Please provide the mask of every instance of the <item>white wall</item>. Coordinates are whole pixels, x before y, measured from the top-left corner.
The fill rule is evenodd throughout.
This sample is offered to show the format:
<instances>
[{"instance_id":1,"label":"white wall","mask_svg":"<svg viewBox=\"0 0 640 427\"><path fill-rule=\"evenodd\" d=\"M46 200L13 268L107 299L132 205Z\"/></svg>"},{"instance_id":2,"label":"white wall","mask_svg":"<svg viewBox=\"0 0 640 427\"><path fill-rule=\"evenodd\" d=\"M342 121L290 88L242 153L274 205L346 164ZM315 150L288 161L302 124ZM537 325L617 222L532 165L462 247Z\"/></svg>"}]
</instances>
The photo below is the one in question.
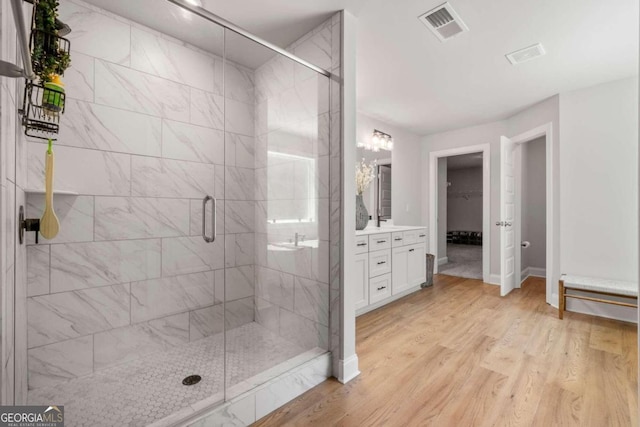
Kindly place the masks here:
<instances>
[{"instance_id":1,"label":"white wall","mask_svg":"<svg viewBox=\"0 0 640 427\"><path fill-rule=\"evenodd\" d=\"M448 170L448 181L452 184L449 189L447 201L447 230L452 231L483 231L483 199L482 195L483 185L483 167L471 167L469 168L452 169ZM467 197L460 197L464 194Z\"/></svg>"},{"instance_id":2,"label":"white wall","mask_svg":"<svg viewBox=\"0 0 640 427\"><path fill-rule=\"evenodd\" d=\"M438 193L437 197L438 209L438 216L437 220L438 230L438 250L439 262L447 257L447 241L446 237L448 228L448 223L447 214L448 210L447 189L448 174L447 165L448 162L446 157L438 158Z\"/></svg>"},{"instance_id":3,"label":"white wall","mask_svg":"<svg viewBox=\"0 0 640 427\"><path fill-rule=\"evenodd\" d=\"M564 94L560 96L561 140L560 154L562 163L560 172L562 209L561 214L561 255L563 272L567 273L634 281L638 280L637 253L637 190L638 99L637 78L630 78Z\"/></svg>"},{"instance_id":4,"label":"white wall","mask_svg":"<svg viewBox=\"0 0 640 427\"><path fill-rule=\"evenodd\" d=\"M373 158L392 158L392 218L395 225L424 225L421 205L422 193L418 180L420 176L421 162L421 138L417 135L404 130L361 113L357 113L356 139L353 143L371 138L374 129L390 134L394 141L394 148L391 153L383 150L377 154L360 149L358 150L359 160L364 156L367 161ZM367 205L370 215L374 211ZM365 193L364 201L370 200Z\"/></svg>"},{"instance_id":5,"label":"white wall","mask_svg":"<svg viewBox=\"0 0 640 427\"><path fill-rule=\"evenodd\" d=\"M546 140L544 136L535 140L527 142L521 145L522 168L521 173L522 178L521 195L522 206L521 239L531 243L530 247L522 250L521 267L523 271L528 268L546 269L546 149Z\"/></svg>"}]
</instances>

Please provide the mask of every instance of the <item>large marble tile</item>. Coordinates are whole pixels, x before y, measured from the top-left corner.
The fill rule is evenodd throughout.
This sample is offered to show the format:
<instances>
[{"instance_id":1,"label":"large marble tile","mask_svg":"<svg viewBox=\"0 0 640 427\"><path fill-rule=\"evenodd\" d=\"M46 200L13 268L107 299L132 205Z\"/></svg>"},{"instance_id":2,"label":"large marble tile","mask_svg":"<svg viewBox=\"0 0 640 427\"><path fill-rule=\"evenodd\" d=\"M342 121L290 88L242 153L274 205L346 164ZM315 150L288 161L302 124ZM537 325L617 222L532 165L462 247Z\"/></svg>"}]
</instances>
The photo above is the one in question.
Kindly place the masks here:
<instances>
[{"instance_id":1,"label":"large marble tile","mask_svg":"<svg viewBox=\"0 0 640 427\"><path fill-rule=\"evenodd\" d=\"M306 391L325 381L331 374L331 357L328 355L324 355L292 370L288 375L278 378L256 391L255 397L256 401L255 410L255 415L256 419L260 419Z\"/></svg>"},{"instance_id":2,"label":"large marble tile","mask_svg":"<svg viewBox=\"0 0 640 427\"><path fill-rule=\"evenodd\" d=\"M61 20L70 26L73 31L66 37L71 41L72 51L77 51L95 57L107 60L111 62L128 65L130 60L130 25L121 22L103 14L69 1L61 2L59 10Z\"/></svg>"},{"instance_id":3,"label":"large marble tile","mask_svg":"<svg viewBox=\"0 0 640 427\"><path fill-rule=\"evenodd\" d=\"M221 238L211 243L205 242L201 236L166 238L162 240L162 272L163 276L172 276L206 271L219 269L224 267L224 248L223 239Z\"/></svg>"},{"instance_id":4,"label":"large marble tile","mask_svg":"<svg viewBox=\"0 0 640 427\"><path fill-rule=\"evenodd\" d=\"M55 163L54 189L74 191L80 194L91 195L130 195L130 156L123 154L61 146L54 143ZM44 178L45 156L48 145L44 143L28 142L28 188L44 189Z\"/></svg>"},{"instance_id":5,"label":"large marble tile","mask_svg":"<svg viewBox=\"0 0 640 427\"><path fill-rule=\"evenodd\" d=\"M225 142L224 133L220 130L178 122L168 120L164 120L162 128L162 157L167 158L217 164L224 164L225 155L224 157Z\"/></svg>"},{"instance_id":6,"label":"large marble tile","mask_svg":"<svg viewBox=\"0 0 640 427\"><path fill-rule=\"evenodd\" d=\"M39 235L40 243L54 243L85 242L93 240L94 218L94 198L91 196L55 196L54 201L54 209L59 221L60 226L58 234L52 239L48 240ZM28 218L40 218L44 212L45 198L44 194L31 194L27 197L26 214ZM35 243L35 233L26 233L26 240L29 245Z\"/></svg>"},{"instance_id":7,"label":"large marble tile","mask_svg":"<svg viewBox=\"0 0 640 427\"><path fill-rule=\"evenodd\" d=\"M250 394L230 402L220 409L200 420L199 420L188 427L197 427L220 426L232 427L233 426L242 427L250 425L257 420L255 410L255 394Z\"/></svg>"},{"instance_id":8,"label":"large marble tile","mask_svg":"<svg viewBox=\"0 0 640 427\"><path fill-rule=\"evenodd\" d=\"M254 296L254 266L241 266L243 267L227 268L225 271L225 289L225 297L226 301L231 301Z\"/></svg>"},{"instance_id":9,"label":"large marble tile","mask_svg":"<svg viewBox=\"0 0 640 427\"><path fill-rule=\"evenodd\" d=\"M225 135L225 154L226 166L234 166L246 168L254 168L255 166L254 156L255 148L254 138L252 137L227 132Z\"/></svg>"},{"instance_id":10,"label":"large marble tile","mask_svg":"<svg viewBox=\"0 0 640 427\"><path fill-rule=\"evenodd\" d=\"M331 22L330 20L325 23L321 29L294 48L294 54L299 57L317 66L326 70L330 70L332 66L332 33ZM295 75L297 81L303 81L318 74L317 72L302 65L296 64Z\"/></svg>"},{"instance_id":11,"label":"large marble tile","mask_svg":"<svg viewBox=\"0 0 640 427\"><path fill-rule=\"evenodd\" d=\"M74 378L92 373L93 369L93 336L86 336L31 349L28 352L28 385L29 389L50 386Z\"/></svg>"},{"instance_id":12,"label":"large marble tile","mask_svg":"<svg viewBox=\"0 0 640 427\"><path fill-rule=\"evenodd\" d=\"M255 196L255 177L253 169L227 166L225 169L225 198L227 201L232 200L254 200Z\"/></svg>"},{"instance_id":13,"label":"large marble tile","mask_svg":"<svg viewBox=\"0 0 640 427\"><path fill-rule=\"evenodd\" d=\"M96 197L95 204L95 240L133 239L140 238L186 236L189 231L189 199L122 198L118 197Z\"/></svg>"},{"instance_id":14,"label":"large marble tile","mask_svg":"<svg viewBox=\"0 0 640 427\"><path fill-rule=\"evenodd\" d=\"M159 239L146 239L140 240L112 241L51 245L51 286L52 292L61 292L143 280L160 277L161 258L160 253L161 244Z\"/></svg>"},{"instance_id":15,"label":"large marble tile","mask_svg":"<svg viewBox=\"0 0 640 427\"><path fill-rule=\"evenodd\" d=\"M254 264L255 257L254 253L255 245L254 233L244 233L235 235L234 248L233 250L235 259L235 266L241 266Z\"/></svg>"},{"instance_id":16,"label":"large marble tile","mask_svg":"<svg viewBox=\"0 0 640 427\"><path fill-rule=\"evenodd\" d=\"M137 323L214 304L214 272L204 272L137 282L131 283L131 322Z\"/></svg>"},{"instance_id":17,"label":"large marble tile","mask_svg":"<svg viewBox=\"0 0 640 427\"><path fill-rule=\"evenodd\" d=\"M296 277L295 280L294 303L294 310L296 313L325 326L329 326L329 284L318 282L312 280Z\"/></svg>"},{"instance_id":18,"label":"large marble tile","mask_svg":"<svg viewBox=\"0 0 640 427\"><path fill-rule=\"evenodd\" d=\"M225 96L226 98L250 104L254 104L254 74L252 70L231 62L227 61L225 65L224 84L225 82Z\"/></svg>"},{"instance_id":19,"label":"large marble tile","mask_svg":"<svg viewBox=\"0 0 640 427\"><path fill-rule=\"evenodd\" d=\"M211 92L214 92L214 57L192 49L182 44L167 40L158 36L134 27L131 31L131 68L149 73L160 77Z\"/></svg>"},{"instance_id":20,"label":"large marble tile","mask_svg":"<svg viewBox=\"0 0 640 427\"><path fill-rule=\"evenodd\" d=\"M256 267L256 295L263 299L293 312L294 306L294 277L290 274L262 267Z\"/></svg>"},{"instance_id":21,"label":"large marble tile","mask_svg":"<svg viewBox=\"0 0 640 427\"><path fill-rule=\"evenodd\" d=\"M191 87L190 110L190 123L215 129L224 130L225 101L223 97L219 95L192 88Z\"/></svg>"},{"instance_id":22,"label":"large marble tile","mask_svg":"<svg viewBox=\"0 0 640 427\"><path fill-rule=\"evenodd\" d=\"M230 99L225 99L225 130L230 132L247 136L254 136L254 105Z\"/></svg>"},{"instance_id":23,"label":"large marble tile","mask_svg":"<svg viewBox=\"0 0 640 427\"><path fill-rule=\"evenodd\" d=\"M94 359L95 369L101 369L108 366L132 360L179 345L186 344L189 339L189 313L183 313L141 323L96 334L94 338L95 355Z\"/></svg>"},{"instance_id":24,"label":"large marble tile","mask_svg":"<svg viewBox=\"0 0 640 427\"><path fill-rule=\"evenodd\" d=\"M60 136L56 144L86 148L91 148L106 151L136 154L152 156L161 156L161 119L147 115L101 105L69 99L66 104L65 119L61 121Z\"/></svg>"},{"instance_id":25,"label":"large marble tile","mask_svg":"<svg viewBox=\"0 0 640 427\"><path fill-rule=\"evenodd\" d=\"M50 265L50 245L27 246L27 261L28 265L27 274L27 296L35 296L49 293Z\"/></svg>"},{"instance_id":26,"label":"large marble tile","mask_svg":"<svg viewBox=\"0 0 640 427\"><path fill-rule=\"evenodd\" d=\"M208 194L213 194L215 190L215 166L210 164L139 156L132 156L131 185L132 196L150 197L196 198L203 197Z\"/></svg>"},{"instance_id":27,"label":"large marble tile","mask_svg":"<svg viewBox=\"0 0 640 427\"><path fill-rule=\"evenodd\" d=\"M94 58L74 51L72 55L73 59L71 66L66 70L64 75L65 89L65 98L67 102L65 102L65 117L68 117L69 100L74 99L91 102L94 102Z\"/></svg>"},{"instance_id":28,"label":"large marble tile","mask_svg":"<svg viewBox=\"0 0 640 427\"><path fill-rule=\"evenodd\" d=\"M261 102L267 99L276 97L280 94L294 85L294 61L281 55L277 55L257 69L254 74L255 80L255 91L256 101Z\"/></svg>"},{"instance_id":29,"label":"large marble tile","mask_svg":"<svg viewBox=\"0 0 640 427\"><path fill-rule=\"evenodd\" d=\"M255 321L259 324L271 331L277 334L279 333L279 326L280 322L279 319L280 307L277 305L256 296L255 301Z\"/></svg>"},{"instance_id":30,"label":"large marble tile","mask_svg":"<svg viewBox=\"0 0 640 427\"><path fill-rule=\"evenodd\" d=\"M251 201L225 201L225 225L226 233L246 233L254 231L255 202Z\"/></svg>"},{"instance_id":31,"label":"large marble tile","mask_svg":"<svg viewBox=\"0 0 640 427\"><path fill-rule=\"evenodd\" d=\"M297 314L281 308L279 317L280 323L280 329L279 334L283 337L299 345L305 349L312 349L316 347L328 349L328 327L315 322Z\"/></svg>"},{"instance_id":32,"label":"large marble tile","mask_svg":"<svg viewBox=\"0 0 640 427\"><path fill-rule=\"evenodd\" d=\"M327 80L321 76L315 76L298 83L293 87L283 92L273 99L269 99L267 125L269 131L280 129L286 132L295 133L299 130L296 124L316 118L320 115L329 111L329 84Z\"/></svg>"},{"instance_id":33,"label":"large marble tile","mask_svg":"<svg viewBox=\"0 0 640 427\"><path fill-rule=\"evenodd\" d=\"M109 286L92 289L32 297L28 298L28 346L31 348L114 328L125 325L129 323L130 300L129 285L121 285Z\"/></svg>"},{"instance_id":34,"label":"large marble tile","mask_svg":"<svg viewBox=\"0 0 640 427\"><path fill-rule=\"evenodd\" d=\"M195 310L189 312L189 333L190 341L194 341L213 335L220 333L224 331L224 307L221 303L216 305Z\"/></svg>"},{"instance_id":35,"label":"large marble tile","mask_svg":"<svg viewBox=\"0 0 640 427\"><path fill-rule=\"evenodd\" d=\"M254 298L252 297L236 300L225 303L225 327L227 331L241 326L254 321Z\"/></svg>"},{"instance_id":36,"label":"large marble tile","mask_svg":"<svg viewBox=\"0 0 640 427\"><path fill-rule=\"evenodd\" d=\"M95 99L97 103L155 116L187 122L189 118L189 87L145 73L98 60L96 64L95 77Z\"/></svg>"}]
</instances>

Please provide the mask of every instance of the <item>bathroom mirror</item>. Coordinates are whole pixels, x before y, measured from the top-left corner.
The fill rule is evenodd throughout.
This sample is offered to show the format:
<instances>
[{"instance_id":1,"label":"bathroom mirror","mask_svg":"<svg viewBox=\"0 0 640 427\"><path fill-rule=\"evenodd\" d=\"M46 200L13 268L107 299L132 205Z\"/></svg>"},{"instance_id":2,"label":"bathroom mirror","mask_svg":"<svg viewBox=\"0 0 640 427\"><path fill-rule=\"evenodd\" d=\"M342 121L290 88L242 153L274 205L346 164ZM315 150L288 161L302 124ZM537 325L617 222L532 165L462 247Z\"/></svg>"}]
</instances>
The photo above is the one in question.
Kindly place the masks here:
<instances>
[{"instance_id":1,"label":"bathroom mirror","mask_svg":"<svg viewBox=\"0 0 640 427\"><path fill-rule=\"evenodd\" d=\"M361 162L362 158L368 164L376 161L377 165L376 170L376 179L370 185L368 189L363 192L363 200L370 216L370 220L375 221L377 212L379 207L379 201L383 202L384 206L382 219L389 220L392 218L391 189L392 175L392 152L383 150L376 152L359 147L357 150L357 160ZM378 192L379 184L378 186L379 169L382 169L385 178L384 191L382 197L379 197Z\"/></svg>"}]
</instances>

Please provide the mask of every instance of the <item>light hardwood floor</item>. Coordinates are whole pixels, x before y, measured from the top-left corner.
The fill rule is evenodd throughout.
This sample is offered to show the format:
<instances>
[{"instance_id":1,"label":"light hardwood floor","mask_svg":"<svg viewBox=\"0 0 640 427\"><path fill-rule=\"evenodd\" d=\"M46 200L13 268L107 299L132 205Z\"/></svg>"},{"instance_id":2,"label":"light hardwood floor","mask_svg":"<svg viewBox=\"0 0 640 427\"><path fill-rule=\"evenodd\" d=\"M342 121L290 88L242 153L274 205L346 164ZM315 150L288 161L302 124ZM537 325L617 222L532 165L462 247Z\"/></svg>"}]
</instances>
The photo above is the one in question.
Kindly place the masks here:
<instances>
[{"instance_id":1,"label":"light hardwood floor","mask_svg":"<svg viewBox=\"0 0 640 427\"><path fill-rule=\"evenodd\" d=\"M332 426L524 426L637 426L637 325L567 312L563 321L558 319L557 310L546 304L544 280L531 278L505 298L499 297L499 288L480 281L441 275L436 277L433 286L357 318L357 350L361 375L345 386L331 378L258 422L257 426L303 425Z\"/></svg>"}]
</instances>

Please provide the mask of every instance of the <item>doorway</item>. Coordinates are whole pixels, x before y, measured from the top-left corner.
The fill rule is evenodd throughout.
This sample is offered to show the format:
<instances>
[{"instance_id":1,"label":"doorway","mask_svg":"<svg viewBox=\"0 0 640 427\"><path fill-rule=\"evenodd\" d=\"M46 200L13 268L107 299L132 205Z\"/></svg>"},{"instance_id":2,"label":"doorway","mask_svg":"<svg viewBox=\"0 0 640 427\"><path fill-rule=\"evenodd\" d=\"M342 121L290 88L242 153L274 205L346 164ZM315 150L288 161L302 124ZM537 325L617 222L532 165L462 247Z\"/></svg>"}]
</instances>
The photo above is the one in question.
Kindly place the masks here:
<instances>
[{"instance_id":1,"label":"doorway","mask_svg":"<svg viewBox=\"0 0 640 427\"><path fill-rule=\"evenodd\" d=\"M430 204L429 229L435 231L429 234L431 252L435 257L434 272L469 277L468 270L473 263L474 277L489 283L490 267L490 143L438 151L430 153L430 187L429 198ZM479 166L481 185L464 184L469 180L456 178L458 185L454 184L448 177L447 165L450 158L455 166L458 162L474 162L474 166ZM460 204L464 208L469 201L481 205L480 226L476 223L479 215L475 215L476 222L472 225L468 222L459 222L457 218L452 218L453 224L448 225L448 205ZM456 256L462 268L456 268ZM452 176L458 176L454 165ZM480 265L480 274L476 271ZM452 197L448 198L450 192Z\"/></svg>"},{"instance_id":2,"label":"doorway","mask_svg":"<svg viewBox=\"0 0 640 427\"><path fill-rule=\"evenodd\" d=\"M438 234L439 256L438 261L440 273L458 277L482 280L483 207L482 203L483 191L483 152L478 152L439 158L438 163Z\"/></svg>"},{"instance_id":3,"label":"doorway","mask_svg":"<svg viewBox=\"0 0 640 427\"><path fill-rule=\"evenodd\" d=\"M554 218L558 215L557 206L554 202L557 192L557 183L554 178L555 150L552 124L548 123L511 138L501 137L500 158L500 217L496 224L500 231L500 277L501 295L506 295L512 290L520 287L527 274L531 276L544 274L546 287L546 302L555 306L557 302L557 296L552 292L557 282L557 261L554 260L557 244L554 234L555 223ZM530 150L540 150L541 147L527 144L541 144L544 140L544 184L540 183L541 164L540 151L532 156L538 159L533 167L537 169L534 173L537 177L537 199L536 206L523 207L523 180L528 178L523 177L523 152L526 157ZM523 252L526 264L530 262L532 255L540 264L539 257L528 252L534 245L539 251L541 244L544 248L544 268L536 265L523 266ZM544 186L544 213L540 212L540 186ZM541 238L539 228L544 216L544 239ZM536 217L533 233L528 224L532 217ZM524 222L525 236L534 236L536 244L523 235L523 220ZM522 247L524 241L530 242L526 248ZM524 187L526 192L529 184Z\"/></svg>"}]
</instances>

